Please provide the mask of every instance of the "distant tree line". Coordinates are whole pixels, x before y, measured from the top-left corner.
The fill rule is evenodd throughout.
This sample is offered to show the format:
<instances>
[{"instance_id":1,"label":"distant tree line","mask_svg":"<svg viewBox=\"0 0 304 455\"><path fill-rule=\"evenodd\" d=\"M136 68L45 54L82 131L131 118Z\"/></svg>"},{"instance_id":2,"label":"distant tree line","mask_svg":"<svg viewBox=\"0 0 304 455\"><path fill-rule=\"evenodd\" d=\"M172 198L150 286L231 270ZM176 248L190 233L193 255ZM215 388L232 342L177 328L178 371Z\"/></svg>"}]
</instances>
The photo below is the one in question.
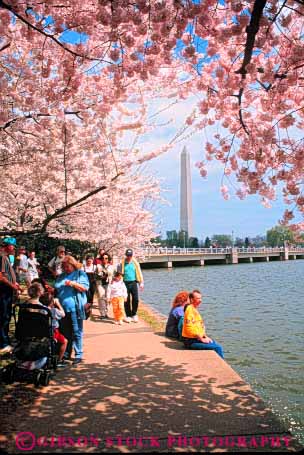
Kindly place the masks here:
<instances>
[{"instance_id":1,"label":"distant tree line","mask_svg":"<svg viewBox=\"0 0 304 455\"><path fill-rule=\"evenodd\" d=\"M205 239L200 240L196 237L189 237L187 232L182 230L178 231L174 230L166 232L166 239L162 239L160 236L152 240L152 242L164 247L189 248L205 248L216 247L220 248L231 247L233 246L238 248L261 247L265 246L272 247L278 247L283 246L286 244L304 246L304 233L300 235L295 235L288 227L282 226L276 226L266 232L266 235L258 235L254 237L248 237L242 238L238 237L234 238L232 234L216 234L210 237L208 235Z\"/></svg>"}]
</instances>

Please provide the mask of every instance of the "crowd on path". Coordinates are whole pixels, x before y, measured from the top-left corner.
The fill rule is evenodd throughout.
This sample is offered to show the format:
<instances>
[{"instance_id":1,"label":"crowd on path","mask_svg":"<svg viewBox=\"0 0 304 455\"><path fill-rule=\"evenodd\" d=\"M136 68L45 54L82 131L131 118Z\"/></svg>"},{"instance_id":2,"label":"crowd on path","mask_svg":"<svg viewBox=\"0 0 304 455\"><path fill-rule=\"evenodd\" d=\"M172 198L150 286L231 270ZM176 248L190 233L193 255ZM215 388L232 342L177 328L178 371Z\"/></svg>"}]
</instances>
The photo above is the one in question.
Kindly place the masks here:
<instances>
[{"instance_id":1,"label":"crowd on path","mask_svg":"<svg viewBox=\"0 0 304 455\"><path fill-rule=\"evenodd\" d=\"M44 305L52 309L53 318L54 338L60 347L59 352L59 366L63 366L65 361L72 360L72 351L74 350L73 364L81 363L83 356L83 321L90 316L94 297L96 293L101 320L110 320L109 314L112 310L115 324L121 325L125 323L138 322L139 288L143 289L144 283L140 266L131 249L127 249L124 257L115 269L110 255L100 248L96 258L88 254L82 264L71 255L66 254L65 247L59 246L54 257L48 262L48 268L55 282L51 286L39 273L39 264L33 250L27 255L24 247L20 246L16 255L16 239L10 237L3 240L0 257L0 354L9 353L14 349L10 344L9 333L9 327L14 302L22 291L22 284L26 285L30 303Z\"/></svg>"},{"instance_id":2,"label":"crowd on path","mask_svg":"<svg viewBox=\"0 0 304 455\"><path fill-rule=\"evenodd\" d=\"M18 255L15 254L17 245L15 238L7 237L2 242L0 258L0 354L13 352L9 337L9 327L14 302L22 291L22 284L26 285L29 298L27 302L31 304L46 306L51 310L52 316L53 337L58 346L59 367L64 366L71 360L75 366L83 360L83 321L91 316L94 294L97 298L101 320L110 320L119 326L125 323L138 322L139 288L143 290L144 282L139 262L135 258L131 249L127 249L124 257L115 268L112 263L112 258L104 249L100 248L97 257L88 254L82 263L66 252L64 246L59 246L54 257L48 262L48 269L54 279L54 283L51 286L41 274L35 252L31 251L26 254L26 250L22 245L18 250ZM203 297L198 289L189 293L183 290L175 296L166 326L166 336L182 340L187 349L213 349L223 358L222 347L206 335L204 323L198 309ZM108 316L112 311L113 319Z\"/></svg>"}]
</instances>

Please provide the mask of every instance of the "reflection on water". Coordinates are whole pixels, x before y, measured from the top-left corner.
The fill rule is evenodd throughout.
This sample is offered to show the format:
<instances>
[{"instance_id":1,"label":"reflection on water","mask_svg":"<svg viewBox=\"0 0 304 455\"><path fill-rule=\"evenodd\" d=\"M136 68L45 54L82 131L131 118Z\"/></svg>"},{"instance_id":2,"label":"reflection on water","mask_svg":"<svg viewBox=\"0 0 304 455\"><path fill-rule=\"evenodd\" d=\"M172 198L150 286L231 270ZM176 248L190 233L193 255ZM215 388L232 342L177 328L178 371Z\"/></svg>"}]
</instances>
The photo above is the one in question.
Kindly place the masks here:
<instances>
[{"instance_id":1,"label":"reflection on water","mask_svg":"<svg viewBox=\"0 0 304 455\"><path fill-rule=\"evenodd\" d=\"M295 261L243 264L223 266L189 267L175 268L171 270L163 269L144 270L145 289L142 295L143 300L164 315L168 314L174 295L181 289L191 290L197 288L203 292L203 303L201 307L208 333L224 346L225 358L253 388L257 392L270 404L275 412L289 424L289 428L304 441L303 378L304 351L303 334L304 280L304 260Z\"/></svg>"}]
</instances>

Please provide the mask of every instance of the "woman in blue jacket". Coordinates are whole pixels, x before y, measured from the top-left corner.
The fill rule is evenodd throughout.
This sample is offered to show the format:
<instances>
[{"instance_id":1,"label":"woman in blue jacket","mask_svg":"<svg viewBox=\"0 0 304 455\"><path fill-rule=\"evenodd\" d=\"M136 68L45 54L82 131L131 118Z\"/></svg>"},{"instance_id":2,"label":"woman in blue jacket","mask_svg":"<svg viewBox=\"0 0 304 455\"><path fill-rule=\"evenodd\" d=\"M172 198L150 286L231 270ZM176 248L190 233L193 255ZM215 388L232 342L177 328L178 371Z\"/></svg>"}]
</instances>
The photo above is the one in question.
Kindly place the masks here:
<instances>
[{"instance_id":1,"label":"woman in blue jacket","mask_svg":"<svg viewBox=\"0 0 304 455\"><path fill-rule=\"evenodd\" d=\"M189 301L189 293L186 291L180 291L175 297L173 301L171 310L169 314L168 320L166 325L166 329L165 333L167 337L175 338L179 338L178 325L180 318L184 316L184 307Z\"/></svg>"},{"instance_id":2,"label":"woman in blue jacket","mask_svg":"<svg viewBox=\"0 0 304 455\"><path fill-rule=\"evenodd\" d=\"M68 343L65 355L65 359L70 359L73 347L75 352L75 358L73 362L76 365L82 361L83 351L83 320L86 319L85 312L85 305L87 302L87 295L86 293L89 288L89 280L87 274L81 270L82 264L78 263L76 259L71 256L67 255L62 262L63 273L58 276L55 283L56 294L65 312L66 316L62 320L60 325L62 333L67 339Z\"/></svg>"}]
</instances>

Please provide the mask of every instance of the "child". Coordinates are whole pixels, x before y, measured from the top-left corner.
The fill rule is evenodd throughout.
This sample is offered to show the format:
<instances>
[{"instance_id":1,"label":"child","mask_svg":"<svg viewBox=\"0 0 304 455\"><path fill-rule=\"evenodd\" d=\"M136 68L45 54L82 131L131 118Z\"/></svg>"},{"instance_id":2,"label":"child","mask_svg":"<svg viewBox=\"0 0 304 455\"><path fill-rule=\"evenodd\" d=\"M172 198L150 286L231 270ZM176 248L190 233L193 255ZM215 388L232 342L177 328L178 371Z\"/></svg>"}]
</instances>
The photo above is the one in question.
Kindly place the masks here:
<instances>
[{"instance_id":1,"label":"child","mask_svg":"<svg viewBox=\"0 0 304 455\"><path fill-rule=\"evenodd\" d=\"M40 301L40 297L44 294L44 290L43 286L39 283L35 282L35 283L31 284L28 289L28 294L30 298L26 303L28 303L36 305L41 309L45 308L45 307ZM20 366L28 370L38 369L43 367L46 363L47 361L47 357L43 356L45 357L42 357L37 360L33 360L21 361ZM17 345L17 349L18 351L18 347ZM16 355L17 357L18 359L18 355Z\"/></svg>"},{"instance_id":2,"label":"child","mask_svg":"<svg viewBox=\"0 0 304 455\"><path fill-rule=\"evenodd\" d=\"M53 338L56 340L59 346L58 362L57 367L63 367L67 365L63 357L67 347L67 339L60 333L59 328L59 320L65 317L65 313L58 299L57 298L53 298L48 306L50 308L52 315Z\"/></svg>"},{"instance_id":3,"label":"child","mask_svg":"<svg viewBox=\"0 0 304 455\"><path fill-rule=\"evenodd\" d=\"M123 325L123 319L125 316L124 307L124 303L127 299L128 294L127 293L127 289L122 279L122 274L119 272L115 272L113 278L111 286L111 292L110 297L112 305L114 318L115 320L115 324Z\"/></svg>"},{"instance_id":4,"label":"child","mask_svg":"<svg viewBox=\"0 0 304 455\"><path fill-rule=\"evenodd\" d=\"M39 278L35 278L33 279L31 284L37 283L41 284L44 290L44 291L43 295L39 297L39 302L46 306L49 306L54 297L54 288L48 284L46 280L44 278L40 277Z\"/></svg>"},{"instance_id":5,"label":"child","mask_svg":"<svg viewBox=\"0 0 304 455\"><path fill-rule=\"evenodd\" d=\"M53 336L54 340L58 343L59 347L58 362L57 366L60 368L66 366L66 364L63 358L67 345L67 339L60 333L59 328L59 322L58 322L61 318L65 317L65 313L58 299L54 298L54 289L50 286L47 283L43 278L37 278L33 280L28 292L30 293L30 288L36 287L43 290L39 292L39 302L46 306L51 310L52 316L52 320Z\"/></svg>"}]
</instances>

